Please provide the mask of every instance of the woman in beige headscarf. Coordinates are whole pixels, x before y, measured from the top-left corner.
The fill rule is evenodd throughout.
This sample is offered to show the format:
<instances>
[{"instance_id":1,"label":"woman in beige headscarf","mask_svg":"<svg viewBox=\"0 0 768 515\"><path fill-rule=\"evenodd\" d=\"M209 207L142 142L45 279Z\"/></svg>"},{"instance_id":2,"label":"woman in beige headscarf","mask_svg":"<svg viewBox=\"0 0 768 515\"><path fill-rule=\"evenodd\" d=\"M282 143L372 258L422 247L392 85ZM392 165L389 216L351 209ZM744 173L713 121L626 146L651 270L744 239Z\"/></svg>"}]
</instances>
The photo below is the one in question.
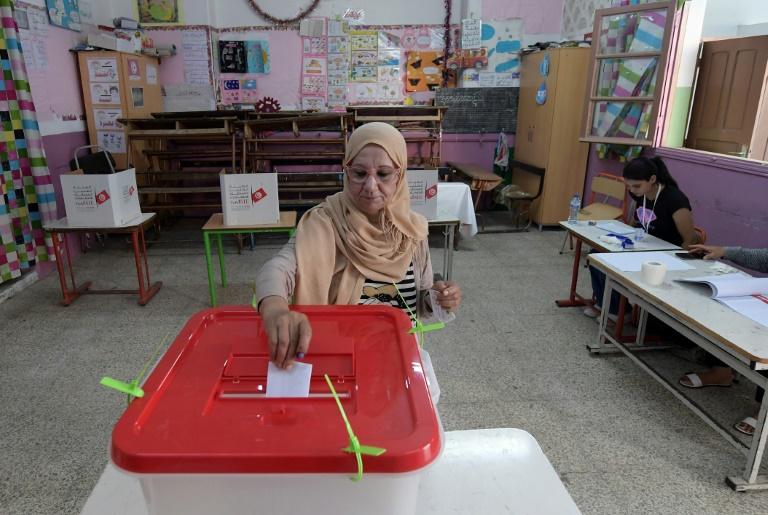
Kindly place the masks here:
<instances>
[{"instance_id":1,"label":"woman in beige headscarf","mask_svg":"<svg viewBox=\"0 0 768 515\"><path fill-rule=\"evenodd\" d=\"M344 190L331 196L303 216L298 225L296 235L280 252L263 266L257 277L258 302L270 342L271 358L279 367L290 367L296 355L306 353L311 337L311 328L305 314L289 310L288 299L293 294L297 305L335 304L390 304L406 311L425 307L423 294L431 288L437 291L437 301L442 308L450 311L459 308L462 293L457 284L449 281L433 282L427 239L427 220L410 210L410 196L405 175L407 156L405 140L397 129L385 123L374 122L361 126L350 136L344 161ZM398 295L392 283L396 283L402 295Z\"/></svg>"}]
</instances>

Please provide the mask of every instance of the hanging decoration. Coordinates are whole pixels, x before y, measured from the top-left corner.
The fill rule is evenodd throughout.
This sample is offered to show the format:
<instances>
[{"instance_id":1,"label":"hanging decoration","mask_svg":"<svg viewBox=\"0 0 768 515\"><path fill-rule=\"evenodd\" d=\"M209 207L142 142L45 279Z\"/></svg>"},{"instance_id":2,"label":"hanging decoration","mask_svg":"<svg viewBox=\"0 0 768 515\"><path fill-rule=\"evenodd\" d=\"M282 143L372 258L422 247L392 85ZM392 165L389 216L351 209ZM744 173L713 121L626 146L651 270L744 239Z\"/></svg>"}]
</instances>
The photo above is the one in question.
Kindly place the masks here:
<instances>
[{"instance_id":1,"label":"hanging decoration","mask_svg":"<svg viewBox=\"0 0 768 515\"><path fill-rule=\"evenodd\" d=\"M267 113L277 112L281 110L281 106L279 102L275 99L271 97L266 96L256 102L255 109L256 111L262 113L266 112Z\"/></svg>"},{"instance_id":2,"label":"hanging decoration","mask_svg":"<svg viewBox=\"0 0 768 515\"><path fill-rule=\"evenodd\" d=\"M309 6L294 17L292 18L278 18L267 13L257 4L256 0L248 0L253 9L263 18L270 23L277 25L282 25L293 24L300 21L308 16L316 9L320 2L320 0L313 0Z\"/></svg>"},{"instance_id":3,"label":"hanging decoration","mask_svg":"<svg viewBox=\"0 0 768 515\"><path fill-rule=\"evenodd\" d=\"M444 35L443 63L447 63L448 61L451 50L451 28L452 0L444 0L445 17L444 20ZM454 74L445 66L442 71L442 80L441 87L447 87L450 77Z\"/></svg>"}]
</instances>

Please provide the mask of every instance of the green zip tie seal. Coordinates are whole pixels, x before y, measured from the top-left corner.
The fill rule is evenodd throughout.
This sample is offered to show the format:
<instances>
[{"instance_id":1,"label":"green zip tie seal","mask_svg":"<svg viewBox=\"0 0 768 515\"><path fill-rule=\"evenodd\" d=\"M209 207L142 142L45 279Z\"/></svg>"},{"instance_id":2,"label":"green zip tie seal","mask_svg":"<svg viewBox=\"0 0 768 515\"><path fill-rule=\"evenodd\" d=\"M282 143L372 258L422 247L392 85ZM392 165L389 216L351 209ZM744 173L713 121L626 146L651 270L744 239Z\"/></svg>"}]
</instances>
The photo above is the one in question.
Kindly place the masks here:
<instances>
[{"instance_id":1,"label":"green zip tie seal","mask_svg":"<svg viewBox=\"0 0 768 515\"><path fill-rule=\"evenodd\" d=\"M100 380L100 384L104 386L118 391L127 394L127 403L129 406L134 398L140 398L144 396L144 391L139 385L149 367L155 362L160 351L162 350L170 335L169 331L163 338L155 350L150 358L145 364L140 372L132 381L128 382L121 381L110 377L105 376Z\"/></svg>"},{"instance_id":2,"label":"green zip tie seal","mask_svg":"<svg viewBox=\"0 0 768 515\"><path fill-rule=\"evenodd\" d=\"M357 475L351 478L352 481L360 481L363 476L363 468L362 455L379 456L386 452L386 449L378 447L360 444L359 440L355 434L348 419L337 393L328 375L324 373L324 377L339 410L345 425L350 441L350 445L341 450L351 454L355 454L357 463Z\"/></svg>"},{"instance_id":3,"label":"green zip tie seal","mask_svg":"<svg viewBox=\"0 0 768 515\"><path fill-rule=\"evenodd\" d=\"M445 327L445 323L440 322L424 325L415 315L405 300L395 282L392 282L399 296L409 313L412 320L415 320L415 326L409 330L409 334L416 334L418 343L420 347L424 347L424 333L446 328Z\"/></svg>"}]
</instances>

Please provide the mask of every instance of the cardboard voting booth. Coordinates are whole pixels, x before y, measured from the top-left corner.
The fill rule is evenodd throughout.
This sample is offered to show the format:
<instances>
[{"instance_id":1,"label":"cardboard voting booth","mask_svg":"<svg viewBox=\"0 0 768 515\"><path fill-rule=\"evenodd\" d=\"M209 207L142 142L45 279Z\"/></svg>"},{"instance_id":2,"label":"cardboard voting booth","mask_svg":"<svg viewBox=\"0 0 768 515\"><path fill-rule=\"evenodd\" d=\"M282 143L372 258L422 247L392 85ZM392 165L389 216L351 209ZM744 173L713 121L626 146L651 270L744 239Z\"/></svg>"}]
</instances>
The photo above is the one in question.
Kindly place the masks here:
<instances>
[{"instance_id":1,"label":"cardboard voting booth","mask_svg":"<svg viewBox=\"0 0 768 515\"><path fill-rule=\"evenodd\" d=\"M70 226L100 227L119 226L124 225L140 216L141 212L134 168L111 174L86 174L79 173L65 174L61 176L61 184L67 219Z\"/></svg>"},{"instance_id":2,"label":"cardboard voting booth","mask_svg":"<svg viewBox=\"0 0 768 515\"><path fill-rule=\"evenodd\" d=\"M277 179L277 173L230 174L220 173L220 179L222 208L224 225L233 226L268 224L278 223L280 219Z\"/></svg>"},{"instance_id":3,"label":"cardboard voting booth","mask_svg":"<svg viewBox=\"0 0 768 515\"><path fill-rule=\"evenodd\" d=\"M434 170L407 170L407 177L410 195L411 210L425 216L428 220L432 220L436 219L437 209L437 194L438 172L435 168Z\"/></svg>"}]
</instances>

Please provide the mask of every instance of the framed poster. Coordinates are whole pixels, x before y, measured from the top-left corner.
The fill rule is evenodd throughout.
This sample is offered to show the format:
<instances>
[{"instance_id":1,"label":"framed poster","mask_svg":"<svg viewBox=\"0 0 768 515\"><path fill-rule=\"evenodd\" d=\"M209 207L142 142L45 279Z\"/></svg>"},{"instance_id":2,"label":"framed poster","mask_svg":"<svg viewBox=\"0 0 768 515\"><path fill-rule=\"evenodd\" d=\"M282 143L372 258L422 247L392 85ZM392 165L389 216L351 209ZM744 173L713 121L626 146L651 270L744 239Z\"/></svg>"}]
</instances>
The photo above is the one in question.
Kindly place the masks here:
<instances>
[{"instance_id":1,"label":"framed poster","mask_svg":"<svg viewBox=\"0 0 768 515\"><path fill-rule=\"evenodd\" d=\"M46 5L49 18L51 24L75 31L81 31L81 24L78 0L46 0Z\"/></svg>"},{"instance_id":2,"label":"framed poster","mask_svg":"<svg viewBox=\"0 0 768 515\"><path fill-rule=\"evenodd\" d=\"M219 61L221 73L246 73L248 63L247 58L246 41L219 41Z\"/></svg>"},{"instance_id":3,"label":"framed poster","mask_svg":"<svg viewBox=\"0 0 768 515\"><path fill-rule=\"evenodd\" d=\"M137 0L137 4L134 13L138 15L139 22L142 24L183 24L182 0Z\"/></svg>"}]
</instances>

